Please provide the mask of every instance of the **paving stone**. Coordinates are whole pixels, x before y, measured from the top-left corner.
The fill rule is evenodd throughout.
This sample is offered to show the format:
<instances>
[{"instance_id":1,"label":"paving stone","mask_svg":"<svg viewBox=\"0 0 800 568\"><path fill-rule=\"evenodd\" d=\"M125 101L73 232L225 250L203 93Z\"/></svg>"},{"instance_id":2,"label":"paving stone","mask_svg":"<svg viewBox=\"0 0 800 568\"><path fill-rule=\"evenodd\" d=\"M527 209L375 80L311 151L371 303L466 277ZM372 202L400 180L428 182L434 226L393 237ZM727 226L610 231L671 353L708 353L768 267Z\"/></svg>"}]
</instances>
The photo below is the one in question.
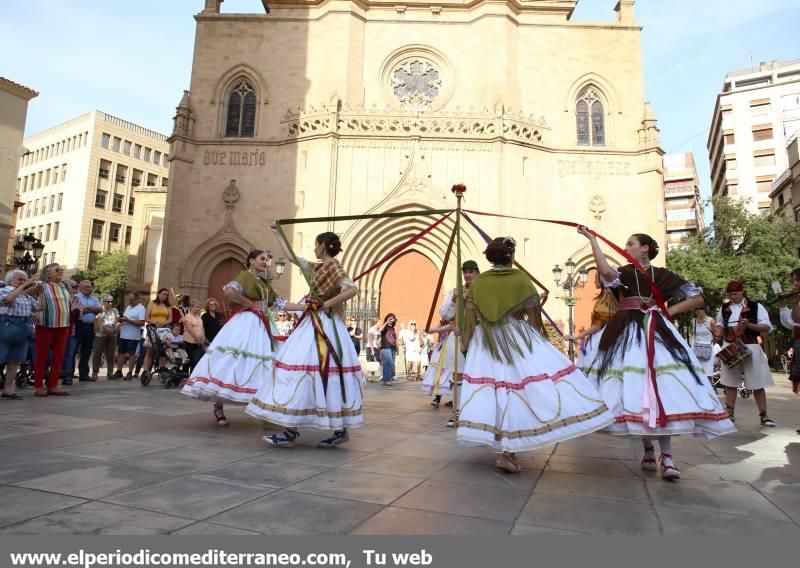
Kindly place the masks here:
<instances>
[{"instance_id":1,"label":"paving stone","mask_svg":"<svg viewBox=\"0 0 800 568\"><path fill-rule=\"evenodd\" d=\"M643 504L626 501L616 501L586 498L582 496L563 494L557 495L539 494L535 492L517 519L517 523L604 535L631 535L639 536L660 534L658 522L649 504Z\"/></svg>"},{"instance_id":2,"label":"paving stone","mask_svg":"<svg viewBox=\"0 0 800 568\"><path fill-rule=\"evenodd\" d=\"M367 453L348 449L346 446L342 446L334 448L316 448L316 442L318 441L315 437L313 446L303 445L299 445L293 448L273 448L261 457L261 459L283 461L323 467L337 467L365 456Z\"/></svg>"},{"instance_id":3,"label":"paving stone","mask_svg":"<svg viewBox=\"0 0 800 568\"><path fill-rule=\"evenodd\" d=\"M115 439L51 450L56 453L80 457L103 460L112 460L141 455L146 453L164 450L165 446L147 442L122 439Z\"/></svg>"},{"instance_id":4,"label":"paving stone","mask_svg":"<svg viewBox=\"0 0 800 568\"><path fill-rule=\"evenodd\" d=\"M393 503L394 506L416 509L505 521L514 521L527 500L528 493L510 489L457 484L438 481L426 481Z\"/></svg>"},{"instance_id":5,"label":"paving stone","mask_svg":"<svg viewBox=\"0 0 800 568\"><path fill-rule=\"evenodd\" d=\"M178 474L186 474L217 467L227 463L238 461L247 458L247 455L240 455L187 448L172 448L119 460L118 463L126 463L139 466L147 469Z\"/></svg>"},{"instance_id":6,"label":"paving stone","mask_svg":"<svg viewBox=\"0 0 800 568\"><path fill-rule=\"evenodd\" d=\"M220 512L267 494L271 489L205 478L190 477L176 479L134 490L103 499L106 502L199 520L203 520Z\"/></svg>"},{"instance_id":7,"label":"paving stone","mask_svg":"<svg viewBox=\"0 0 800 568\"><path fill-rule=\"evenodd\" d=\"M643 480L636 478L599 476L545 471L534 492L534 496L539 495L558 495L579 496L603 499L610 499L645 503L649 501Z\"/></svg>"},{"instance_id":8,"label":"paving stone","mask_svg":"<svg viewBox=\"0 0 800 568\"><path fill-rule=\"evenodd\" d=\"M523 536L534 535L555 535L560 536L583 535L588 533L582 533L582 532L544 527L528 525L520 523L516 523L511 531L511 535Z\"/></svg>"},{"instance_id":9,"label":"paving stone","mask_svg":"<svg viewBox=\"0 0 800 568\"><path fill-rule=\"evenodd\" d=\"M85 500L57 494L16 487L2 487L2 507L0 507L0 527L16 523L55 511L82 504Z\"/></svg>"},{"instance_id":10,"label":"paving stone","mask_svg":"<svg viewBox=\"0 0 800 568\"><path fill-rule=\"evenodd\" d=\"M444 467L449 462L442 460L436 460L421 458L409 459L408 457L373 453L340 466L345 469L397 476L404 476L425 479Z\"/></svg>"},{"instance_id":11,"label":"paving stone","mask_svg":"<svg viewBox=\"0 0 800 568\"><path fill-rule=\"evenodd\" d=\"M245 535L256 535L260 534L256 532L203 522L197 522L171 533L175 535L210 536Z\"/></svg>"},{"instance_id":12,"label":"paving stone","mask_svg":"<svg viewBox=\"0 0 800 568\"><path fill-rule=\"evenodd\" d=\"M792 523L786 522L767 521L763 519L749 516L733 515L716 512L682 509L671 507L657 506L657 511L666 536L677 535L703 535L751 537L762 536L782 536L787 535L800 536L800 527Z\"/></svg>"},{"instance_id":13,"label":"paving stone","mask_svg":"<svg viewBox=\"0 0 800 568\"><path fill-rule=\"evenodd\" d=\"M168 480L174 476L166 473L154 472L128 465L108 463L54 473L41 477L19 482L15 485L24 487L90 499L98 499L139 487Z\"/></svg>"},{"instance_id":14,"label":"paving stone","mask_svg":"<svg viewBox=\"0 0 800 568\"><path fill-rule=\"evenodd\" d=\"M273 494L207 519L210 522L271 535L332 535L347 534L383 508L379 504L359 502L282 490Z\"/></svg>"},{"instance_id":15,"label":"paving stone","mask_svg":"<svg viewBox=\"0 0 800 568\"><path fill-rule=\"evenodd\" d=\"M420 483L421 479L338 469L334 469L293 485L290 490L294 491L361 501L385 504L389 504Z\"/></svg>"},{"instance_id":16,"label":"paving stone","mask_svg":"<svg viewBox=\"0 0 800 568\"><path fill-rule=\"evenodd\" d=\"M271 461L260 459L248 459L217 468L205 471L197 475L203 477L209 477L247 484L278 488L287 486L327 471L327 468L291 462Z\"/></svg>"},{"instance_id":17,"label":"paving stone","mask_svg":"<svg viewBox=\"0 0 800 568\"><path fill-rule=\"evenodd\" d=\"M350 534L363 535L395 535L399 534L428 536L435 535L508 535L512 525L511 522L455 515L390 506L385 508L358 527Z\"/></svg>"},{"instance_id":18,"label":"paving stone","mask_svg":"<svg viewBox=\"0 0 800 568\"><path fill-rule=\"evenodd\" d=\"M82 459L46 452L37 452L20 455L7 460L0 460L0 483L12 483L44 476L54 473L96 464L93 460Z\"/></svg>"},{"instance_id":19,"label":"paving stone","mask_svg":"<svg viewBox=\"0 0 800 568\"><path fill-rule=\"evenodd\" d=\"M0 533L11 534L50 535L57 534L90 535L138 535L167 534L190 524L193 520L99 502L91 502L68 509L48 514L2 529Z\"/></svg>"},{"instance_id":20,"label":"paving stone","mask_svg":"<svg viewBox=\"0 0 800 568\"><path fill-rule=\"evenodd\" d=\"M453 462L437 472L430 479L436 481L516 490L529 493L536 483L540 475L538 471L525 469L518 474L508 474L495 467L494 462L490 465L457 462Z\"/></svg>"},{"instance_id":21,"label":"paving stone","mask_svg":"<svg viewBox=\"0 0 800 568\"><path fill-rule=\"evenodd\" d=\"M649 492L655 505L698 510L742 515L779 521L787 521L790 519L752 487L742 482L682 480L676 483L655 480L647 482Z\"/></svg>"}]
</instances>

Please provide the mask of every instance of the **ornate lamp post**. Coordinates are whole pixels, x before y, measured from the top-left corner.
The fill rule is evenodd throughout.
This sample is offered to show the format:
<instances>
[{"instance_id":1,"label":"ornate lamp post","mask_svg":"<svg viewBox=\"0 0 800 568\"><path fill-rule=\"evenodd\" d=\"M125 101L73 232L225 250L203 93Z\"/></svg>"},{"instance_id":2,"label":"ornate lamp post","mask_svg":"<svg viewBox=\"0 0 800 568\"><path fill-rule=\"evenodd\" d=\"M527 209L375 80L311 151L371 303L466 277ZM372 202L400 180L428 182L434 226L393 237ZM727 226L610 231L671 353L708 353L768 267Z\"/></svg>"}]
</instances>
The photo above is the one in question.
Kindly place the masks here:
<instances>
[{"instance_id":1,"label":"ornate lamp post","mask_svg":"<svg viewBox=\"0 0 800 568\"><path fill-rule=\"evenodd\" d=\"M575 263L571 257L565 262L566 276L562 286L561 278L564 271L559 265L555 265L552 271L556 286L561 286L567 295L563 298L568 308L569 346L569 357L573 362L575 359L575 343L572 337L574 334L574 328L573 311L578 299L574 295L574 290L584 286L588 278L588 270L584 268L579 269L576 275L575 270Z\"/></svg>"},{"instance_id":2,"label":"ornate lamp post","mask_svg":"<svg viewBox=\"0 0 800 568\"><path fill-rule=\"evenodd\" d=\"M33 234L28 233L17 238L13 246L14 262L16 266L23 270L30 276L36 268L45 248L40 239L36 238Z\"/></svg>"}]
</instances>

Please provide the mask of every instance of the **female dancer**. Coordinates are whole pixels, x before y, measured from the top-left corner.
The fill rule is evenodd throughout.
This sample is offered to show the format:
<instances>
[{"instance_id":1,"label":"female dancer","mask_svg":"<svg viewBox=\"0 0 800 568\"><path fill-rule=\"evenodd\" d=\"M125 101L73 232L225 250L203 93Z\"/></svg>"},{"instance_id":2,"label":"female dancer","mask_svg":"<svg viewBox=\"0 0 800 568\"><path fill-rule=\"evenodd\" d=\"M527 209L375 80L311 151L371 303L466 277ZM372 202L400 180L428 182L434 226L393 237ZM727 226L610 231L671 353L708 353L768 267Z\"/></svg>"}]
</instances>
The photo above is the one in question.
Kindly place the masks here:
<instances>
[{"instance_id":1,"label":"female dancer","mask_svg":"<svg viewBox=\"0 0 800 568\"><path fill-rule=\"evenodd\" d=\"M516 243L510 238L496 238L488 245L485 254L494 267L473 280L467 295L462 350L467 352L462 386L460 391L457 437L460 442L484 444L501 453L495 466L510 473L518 473L520 469L515 452L535 449L592 432L613 423L614 418L602 400L598 391L571 362L542 336L541 308L539 296L528 276L523 272L512 267Z\"/></svg>"},{"instance_id":2,"label":"female dancer","mask_svg":"<svg viewBox=\"0 0 800 568\"><path fill-rule=\"evenodd\" d=\"M241 404L248 403L261 385L268 382L272 374L275 329L270 317L268 308L274 304L281 310L285 300L277 299L274 291L264 276L269 262L269 255L263 250L252 250L246 260L248 268L240 272L236 279L225 286L224 291L228 302L235 305L235 315L223 326L193 370L182 391L187 396L214 401L214 416L219 426L228 426L223 407L223 400Z\"/></svg>"},{"instance_id":3,"label":"female dancer","mask_svg":"<svg viewBox=\"0 0 800 568\"><path fill-rule=\"evenodd\" d=\"M451 394L454 382L453 369L455 357L458 357L458 371L463 373L465 361L457 339L458 331L454 329L453 323L456 317L457 306L455 299L458 291L453 290L446 297L439 311L442 320L440 326L430 329L428 333L439 333L440 337L431 357L429 366L422 384L422 390L434 396L430 404L438 409L443 394ZM473 260L468 260L462 264L462 275L465 288L469 288L473 279L480 273L477 263ZM452 402L447 404L452 407Z\"/></svg>"},{"instance_id":4,"label":"female dancer","mask_svg":"<svg viewBox=\"0 0 800 568\"><path fill-rule=\"evenodd\" d=\"M247 407L246 412L255 417L287 427L281 434L264 436L264 441L275 447L292 447L300 434L296 427L309 426L321 429L334 429L333 435L317 443L319 447L332 448L349 440L347 427L362 425L362 385L364 381L360 362L342 317L345 302L358 294L358 289L334 257L341 251L341 243L336 233L326 232L316 237L314 253L319 262L313 264L302 258L296 259L301 269L309 278L311 290L304 305L287 304L283 309L305 312L300 322L276 355L273 378L264 382ZM287 258L295 258L273 226L276 237Z\"/></svg>"},{"instance_id":5,"label":"female dancer","mask_svg":"<svg viewBox=\"0 0 800 568\"><path fill-rule=\"evenodd\" d=\"M619 310L607 325L600 339L597 353L587 375L598 382L603 398L616 417L615 423L607 429L610 434L641 436L645 453L640 466L646 471L658 470L652 438L658 438L661 452L660 461L662 479L679 480L680 474L672 459L670 435L691 434L712 438L735 430L708 381L703 378L704 370L690 348L673 325L655 306L654 293L648 282L631 263L616 270L609 265L594 235L581 225L577 231L589 239L598 270L605 286L618 289L620 297ZM674 297L679 301L667 309L671 315L689 311L703 304L702 290L666 269L651 266L651 261L658 254L658 245L649 235L635 233L627 241L625 251L641 264L664 297Z\"/></svg>"},{"instance_id":6,"label":"female dancer","mask_svg":"<svg viewBox=\"0 0 800 568\"><path fill-rule=\"evenodd\" d=\"M577 359L576 364L583 372L587 372L588 368L593 360L596 353L597 347L602 330L617 311L617 300L611 291L598 282L601 291L596 298L591 314L590 327L577 335L573 336L573 340L583 340ZM597 277L599 282L599 274Z\"/></svg>"}]
</instances>

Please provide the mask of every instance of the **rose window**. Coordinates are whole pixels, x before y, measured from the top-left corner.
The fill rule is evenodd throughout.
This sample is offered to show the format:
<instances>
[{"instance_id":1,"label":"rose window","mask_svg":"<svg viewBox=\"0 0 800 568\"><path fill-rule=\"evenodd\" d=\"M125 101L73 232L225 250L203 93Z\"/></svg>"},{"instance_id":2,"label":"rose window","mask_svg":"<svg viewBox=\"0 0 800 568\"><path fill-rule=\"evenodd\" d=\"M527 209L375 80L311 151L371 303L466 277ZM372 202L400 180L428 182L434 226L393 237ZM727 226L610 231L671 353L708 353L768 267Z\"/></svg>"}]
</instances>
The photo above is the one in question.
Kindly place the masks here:
<instances>
[{"instance_id":1,"label":"rose window","mask_svg":"<svg viewBox=\"0 0 800 568\"><path fill-rule=\"evenodd\" d=\"M441 72L429 61L419 58L412 58L399 63L391 73L391 87L394 94L403 106L412 109L424 110L429 107L439 94L442 87Z\"/></svg>"}]
</instances>

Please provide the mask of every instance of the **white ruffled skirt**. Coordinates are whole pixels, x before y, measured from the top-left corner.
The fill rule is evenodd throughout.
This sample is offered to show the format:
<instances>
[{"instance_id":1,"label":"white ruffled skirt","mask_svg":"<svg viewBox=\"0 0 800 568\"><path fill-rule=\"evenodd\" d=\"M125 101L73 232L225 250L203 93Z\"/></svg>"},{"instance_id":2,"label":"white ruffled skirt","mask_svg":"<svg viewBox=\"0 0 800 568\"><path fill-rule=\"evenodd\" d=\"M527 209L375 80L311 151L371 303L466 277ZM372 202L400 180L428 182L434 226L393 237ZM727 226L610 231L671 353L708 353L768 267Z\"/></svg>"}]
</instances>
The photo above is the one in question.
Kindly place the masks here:
<instances>
[{"instance_id":1,"label":"white ruffled skirt","mask_svg":"<svg viewBox=\"0 0 800 568\"><path fill-rule=\"evenodd\" d=\"M271 378L265 381L246 408L247 413L257 418L288 427L313 427L321 429L340 429L344 427L355 427L363 424L363 401L362 386L364 382L361 365L345 325L340 316L318 312L324 332L335 349L341 351L342 371L344 382L344 397L338 365L331 359L327 388L323 386L314 328L310 316L306 317L277 352L273 363L274 372Z\"/></svg>"},{"instance_id":2,"label":"white ruffled skirt","mask_svg":"<svg viewBox=\"0 0 800 568\"><path fill-rule=\"evenodd\" d=\"M512 362L499 361L493 358L484 346L482 329L478 327L470 343L459 398L459 416L457 432L458 443L487 445L496 451L516 452L536 449L593 432L611 424L614 419L596 389L569 359L543 338L528 323L516 321L505 326L507 334L514 334L517 343L525 349L526 341L532 345L532 349L520 355L515 355Z\"/></svg>"},{"instance_id":3,"label":"white ruffled skirt","mask_svg":"<svg viewBox=\"0 0 800 568\"><path fill-rule=\"evenodd\" d=\"M645 396L647 361L645 335L633 321L627 325L637 328L629 331L638 334L639 340L632 342L627 348L619 350L600 380L598 369L599 359L602 354L598 351L586 374L599 386L603 399L615 416L615 423L607 428L608 433L619 435L646 436L677 435L692 435L712 438L736 431L710 383L706 378L704 369L688 345L671 323L666 321L669 330L681 343L688 352L700 380L696 379L688 367L673 358L656 337L654 362L658 392L666 419L666 426L651 425L650 412L645 413L643 409ZM657 408L657 404L650 395L653 406Z\"/></svg>"},{"instance_id":4,"label":"white ruffled skirt","mask_svg":"<svg viewBox=\"0 0 800 568\"><path fill-rule=\"evenodd\" d=\"M431 395L447 395L452 393L454 381L453 371L454 363L454 357L458 356L458 373L463 373L465 365L465 359L459 348L459 343L453 332L447 334L444 340L437 343L431 356L430 362L424 377L421 387L423 391Z\"/></svg>"},{"instance_id":5,"label":"white ruffled skirt","mask_svg":"<svg viewBox=\"0 0 800 568\"><path fill-rule=\"evenodd\" d=\"M596 354L601 336L604 328L601 329L584 339L576 359L576 365L582 372L586 373L592 362Z\"/></svg>"},{"instance_id":6,"label":"white ruffled skirt","mask_svg":"<svg viewBox=\"0 0 800 568\"><path fill-rule=\"evenodd\" d=\"M240 312L224 325L192 372L181 393L198 399L246 404L258 390L272 375L273 354L269 336L260 318L252 312Z\"/></svg>"}]
</instances>

